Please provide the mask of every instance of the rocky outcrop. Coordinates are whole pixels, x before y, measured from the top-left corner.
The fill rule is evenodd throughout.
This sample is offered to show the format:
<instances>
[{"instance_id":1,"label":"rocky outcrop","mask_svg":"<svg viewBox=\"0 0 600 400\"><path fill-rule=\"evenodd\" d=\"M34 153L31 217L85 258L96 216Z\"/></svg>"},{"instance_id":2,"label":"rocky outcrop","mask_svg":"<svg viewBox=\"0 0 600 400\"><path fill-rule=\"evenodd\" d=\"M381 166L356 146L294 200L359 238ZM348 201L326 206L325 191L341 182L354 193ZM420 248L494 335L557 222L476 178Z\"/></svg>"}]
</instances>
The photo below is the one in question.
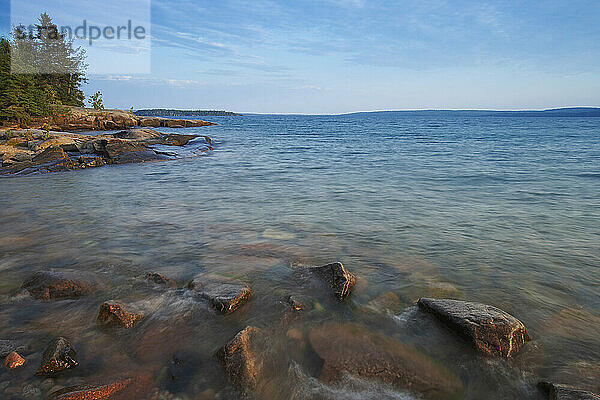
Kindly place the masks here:
<instances>
[{"instance_id":1,"label":"rocky outcrop","mask_svg":"<svg viewBox=\"0 0 600 400\"><path fill-rule=\"evenodd\" d=\"M214 308L222 313L227 314L231 313L236 310L242 305L249 300L252 294L251 288L245 283L235 280L220 278L201 276L196 276L188 285L188 289L192 290L201 297L209 301Z\"/></svg>"},{"instance_id":2,"label":"rocky outcrop","mask_svg":"<svg viewBox=\"0 0 600 400\"><path fill-rule=\"evenodd\" d=\"M194 119L177 119L157 117L149 117L137 116L133 113L121 110L98 110L79 107L63 106L58 108L53 116L32 121L28 128L40 128L45 127L51 130L76 131L98 131L128 129L136 126L145 127L167 127L172 128L197 127L215 125L215 123Z\"/></svg>"},{"instance_id":3,"label":"rocky outcrop","mask_svg":"<svg viewBox=\"0 0 600 400\"><path fill-rule=\"evenodd\" d=\"M568 385L558 384L553 383L545 381L541 381L538 385L543 392L548 395L548 400L600 400L600 395L593 393L589 391L581 390Z\"/></svg>"},{"instance_id":4,"label":"rocky outcrop","mask_svg":"<svg viewBox=\"0 0 600 400\"><path fill-rule=\"evenodd\" d=\"M116 381L108 384L96 385L82 385L72 386L60 389L53 392L49 395L49 400L99 400L110 399L112 395L127 388L131 384L132 380L128 378L123 380Z\"/></svg>"},{"instance_id":5,"label":"rocky outcrop","mask_svg":"<svg viewBox=\"0 0 600 400\"><path fill-rule=\"evenodd\" d=\"M432 314L447 324L459 333L471 340L480 353L490 356L509 357L516 353L530 338L523 323L509 314L495 307L483 304L456 300L423 298L418 301L419 307L424 311Z\"/></svg>"},{"instance_id":6,"label":"rocky outcrop","mask_svg":"<svg viewBox=\"0 0 600 400\"><path fill-rule=\"evenodd\" d=\"M20 367L24 365L26 360L22 357L16 352L11 352L6 358L4 362L4 366L9 369L15 369Z\"/></svg>"},{"instance_id":7,"label":"rocky outcrop","mask_svg":"<svg viewBox=\"0 0 600 400\"><path fill-rule=\"evenodd\" d=\"M130 328L138 321L144 317L144 314L131 306L114 301L107 301L101 305L97 319L100 324L104 325L117 326L125 328Z\"/></svg>"},{"instance_id":8,"label":"rocky outcrop","mask_svg":"<svg viewBox=\"0 0 600 400\"><path fill-rule=\"evenodd\" d=\"M217 357L224 369L227 376L237 389L244 393L248 393L254 390L259 383L264 366L262 354L264 350L263 346L266 341L266 337L262 331L256 327L248 326L237 334L234 338L215 353Z\"/></svg>"},{"instance_id":9,"label":"rocky outcrop","mask_svg":"<svg viewBox=\"0 0 600 400\"><path fill-rule=\"evenodd\" d=\"M78 365L76 352L67 339L63 337L58 337L51 342L43 353L40 366L35 375L43 375L56 373L68 369L76 367Z\"/></svg>"},{"instance_id":10,"label":"rocky outcrop","mask_svg":"<svg viewBox=\"0 0 600 400\"><path fill-rule=\"evenodd\" d=\"M178 156L155 148L154 145L173 146L181 147L188 144L193 140L198 139L195 143L205 145L197 150L201 152L212 150L212 142L208 136L167 134L148 129L134 129L95 136L74 134L61 132L46 132L38 130L23 130L11 132L11 138L0 139L0 153L2 161L0 168L0 175L6 175L17 174L22 175L82 169L113 164L137 163L172 159Z\"/></svg>"},{"instance_id":11,"label":"rocky outcrop","mask_svg":"<svg viewBox=\"0 0 600 400\"><path fill-rule=\"evenodd\" d=\"M340 299L345 298L350 292L351 288L355 285L356 281L355 276L347 271L341 262L337 262L323 266L310 268L314 272L332 288L334 296Z\"/></svg>"},{"instance_id":12,"label":"rocky outcrop","mask_svg":"<svg viewBox=\"0 0 600 400\"><path fill-rule=\"evenodd\" d=\"M313 329L309 334L310 343L316 353L323 361L323 366L319 378L326 383L339 382L346 373L368 379L376 380L423 395L429 398L456 398L463 389L463 382L448 370L426 356L411 348L387 336L369 330L359 325L329 323Z\"/></svg>"},{"instance_id":13,"label":"rocky outcrop","mask_svg":"<svg viewBox=\"0 0 600 400\"><path fill-rule=\"evenodd\" d=\"M72 299L87 295L94 292L99 289L100 285L96 277L92 274L80 271L68 270L62 270L58 271L41 271L37 272L30 277L22 284L22 288L28 291L32 297L41 300Z\"/></svg>"}]
</instances>

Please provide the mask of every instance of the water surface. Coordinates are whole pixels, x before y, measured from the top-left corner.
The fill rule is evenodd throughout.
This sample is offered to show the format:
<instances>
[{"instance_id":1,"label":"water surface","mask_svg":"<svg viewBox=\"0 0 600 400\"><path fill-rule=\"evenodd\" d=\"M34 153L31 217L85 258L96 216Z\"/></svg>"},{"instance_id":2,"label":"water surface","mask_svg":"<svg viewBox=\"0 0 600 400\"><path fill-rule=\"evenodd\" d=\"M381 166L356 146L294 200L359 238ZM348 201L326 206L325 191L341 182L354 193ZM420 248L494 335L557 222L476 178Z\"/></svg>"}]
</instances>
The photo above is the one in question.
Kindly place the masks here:
<instances>
[{"instance_id":1,"label":"water surface","mask_svg":"<svg viewBox=\"0 0 600 400\"><path fill-rule=\"evenodd\" d=\"M435 358L465 383L464 399L540 399L534 384L543 377L600 391L600 118L470 117L365 114L340 116L273 116L213 117L220 126L172 130L177 132L207 134L213 138L215 151L195 157L193 146L184 150L185 159L165 162L116 166L39 176L0 179L0 338L19 337L29 342L28 367L19 373L0 371L0 381L11 394L30 384L40 388L99 380L122 374L144 377L147 390L186 398L236 398L212 353L247 324L267 330L283 354L279 366L268 380L278 384L263 389L263 398L412 398L400 390L350 377L338 385L323 385L309 359L295 356L289 329L299 329L305 342L311 328L332 321L361 323ZM481 359L451 333L413 308L416 299L427 296L449 297L489 303L510 312L525 323L533 339L513 360L503 361ZM175 278L181 287L197 273L233 276L250 283L256 293L250 303L232 315L222 317L182 289L164 292L148 286L140 277L152 270ZM77 300L41 302L16 294L23 280L38 269L84 269L99 273L107 286L101 293ZM340 260L360 279L350 300L338 304L323 288L298 282L297 268ZM80 367L47 381L32 376L46 343L56 334L69 337L80 354ZM109 298L138 303L147 309L147 318L129 331L105 331L95 323L99 303ZM295 291L311 297L315 308L299 321L287 321L282 298ZM401 303L391 311L372 300L393 293Z\"/></svg>"}]
</instances>

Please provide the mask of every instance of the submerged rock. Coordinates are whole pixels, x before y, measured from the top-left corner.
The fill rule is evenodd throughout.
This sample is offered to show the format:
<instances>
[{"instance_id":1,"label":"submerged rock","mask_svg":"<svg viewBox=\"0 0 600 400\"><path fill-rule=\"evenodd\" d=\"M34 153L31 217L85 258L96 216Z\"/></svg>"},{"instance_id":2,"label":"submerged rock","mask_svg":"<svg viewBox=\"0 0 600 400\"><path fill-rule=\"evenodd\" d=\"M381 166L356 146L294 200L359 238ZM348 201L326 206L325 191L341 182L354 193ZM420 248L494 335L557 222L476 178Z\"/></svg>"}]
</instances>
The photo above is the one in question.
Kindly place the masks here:
<instances>
[{"instance_id":1,"label":"submerged rock","mask_svg":"<svg viewBox=\"0 0 600 400\"><path fill-rule=\"evenodd\" d=\"M345 298L350 292L351 288L355 285L356 281L355 276L347 271L341 262L337 262L318 267L312 267L311 270L313 271L331 287L335 296L339 299Z\"/></svg>"},{"instance_id":2,"label":"submerged rock","mask_svg":"<svg viewBox=\"0 0 600 400\"><path fill-rule=\"evenodd\" d=\"M188 284L188 288L194 291L201 297L208 300L214 308L221 312L226 314L231 313L237 309L243 304L248 301L252 294L251 288L243 282L231 280L221 280L211 277L197 276Z\"/></svg>"},{"instance_id":3,"label":"submerged rock","mask_svg":"<svg viewBox=\"0 0 600 400\"><path fill-rule=\"evenodd\" d=\"M36 375L51 374L75 367L78 365L76 352L66 338L62 337L57 337L51 342L43 353L41 363Z\"/></svg>"},{"instance_id":4,"label":"submerged rock","mask_svg":"<svg viewBox=\"0 0 600 400\"><path fill-rule=\"evenodd\" d=\"M61 299L72 299L87 295L96 291L99 287L98 282L94 275L82 271L66 270L58 271L41 271L37 272L30 277L22 284L22 288L27 290L34 298L42 300Z\"/></svg>"},{"instance_id":5,"label":"submerged rock","mask_svg":"<svg viewBox=\"0 0 600 400\"><path fill-rule=\"evenodd\" d=\"M286 299L286 303L290 306L291 310L297 312L309 310L311 308L310 305L309 299L296 295L289 295Z\"/></svg>"},{"instance_id":6,"label":"submerged rock","mask_svg":"<svg viewBox=\"0 0 600 400\"><path fill-rule=\"evenodd\" d=\"M145 275L145 279L155 284L160 285L161 285L172 288L176 288L177 284L174 280L167 277L159 273L148 273Z\"/></svg>"},{"instance_id":7,"label":"submerged rock","mask_svg":"<svg viewBox=\"0 0 600 400\"><path fill-rule=\"evenodd\" d=\"M548 400L600 400L600 395L587 391L578 389L571 386L561 384L557 384L545 381L541 381L538 385L548 396Z\"/></svg>"},{"instance_id":8,"label":"submerged rock","mask_svg":"<svg viewBox=\"0 0 600 400\"><path fill-rule=\"evenodd\" d=\"M113 394L126 388L132 381L130 378L117 381L108 384L98 385L79 385L63 388L53 392L49 396L49 400L102 400L111 398Z\"/></svg>"},{"instance_id":9,"label":"submerged rock","mask_svg":"<svg viewBox=\"0 0 600 400\"><path fill-rule=\"evenodd\" d=\"M10 353L15 352L28 352L28 346L16 340L10 339L0 339L0 358L7 357Z\"/></svg>"},{"instance_id":10,"label":"submerged rock","mask_svg":"<svg viewBox=\"0 0 600 400\"><path fill-rule=\"evenodd\" d=\"M494 356L509 357L516 353L530 338L523 323L509 314L495 307L479 303L468 302L457 300L422 298L417 303L422 310L432 314L449 325L453 329L473 341L476 348L485 355Z\"/></svg>"},{"instance_id":11,"label":"submerged rock","mask_svg":"<svg viewBox=\"0 0 600 400\"><path fill-rule=\"evenodd\" d=\"M463 382L448 370L423 354L385 335L370 331L360 325L347 323L343 324L329 323L314 329L309 333L309 340L316 353L324 362L319 378L326 383L341 381L345 373L364 378L377 380L433 398L451 398L458 395L463 389Z\"/></svg>"},{"instance_id":12,"label":"submerged rock","mask_svg":"<svg viewBox=\"0 0 600 400\"><path fill-rule=\"evenodd\" d=\"M261 348L261 343L264 343L265 337L263 332L259 328L248 326L237 334L233 339L219 350L216 355L223 367L228 377L238 390L244 393L250 392L257 387L264 366Z\"/></svg>"},{"instance_id":13,"label":"submerged rock","mask_svg":"<svg viewBox=\"0 0 600 400\"><path fill-rule=\"evenodd\" d=\"M4 362L4 366L10 369L15 369L25 364L25 359L22 357L16 352L11 352L6 358Z\"/></svg>"},{"instance_id":14,"label":"submerged rock","mask_svg":"<svg viewBox=\"0 0 600 400\"><path fill-rule=\"evenodd\" d=\"M134 310L131 306L127 306L121 303L113 301L108 301L101 304L97 320L100 323L106 325L120 326L125 328L129 328L133 326L135 322L143 318L144 314L138 311Z\"/></svg>"}]
</instances>

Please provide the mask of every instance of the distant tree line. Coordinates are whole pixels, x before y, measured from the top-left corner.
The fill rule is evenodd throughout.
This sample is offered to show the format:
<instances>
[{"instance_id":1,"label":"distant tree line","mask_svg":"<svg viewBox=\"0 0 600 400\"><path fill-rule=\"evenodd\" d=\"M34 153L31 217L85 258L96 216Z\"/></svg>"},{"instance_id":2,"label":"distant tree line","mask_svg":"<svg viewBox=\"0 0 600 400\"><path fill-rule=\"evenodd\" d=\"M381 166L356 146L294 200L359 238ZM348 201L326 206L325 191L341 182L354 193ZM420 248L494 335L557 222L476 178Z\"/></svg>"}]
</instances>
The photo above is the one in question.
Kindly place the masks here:
<instances>
[{"instance_id":1,"label":"distant tree line","mask_svg":"<svg viewBox=\"0 0 600 400\"><path fill-rule=\"evenodd\" d=\"M162 116L166 117L185 116L240 116L242 115L237 113L219 110L185 110L163 109L143 109L141 110L134 111L135 114L139 116Z\"/></svg>"},{"instance_id":2,"label":"distant tree line","mask_svg":"<svg viewBox=\"0 0 600 400\"><path fill-rule=\"evenodd\" d=\"M14 28L10 38L0 37L0 121L14 121L20 123L26 122L33 118L50 116L57 111L57 106L84 106L85 96L80 86L86 81L85 74L86 67L85 60L85 52L80 48L74 48L72 42L66 39L48 15L43 13L32 31L25 30L24 26Z\"/></svg>"}]
</instances>

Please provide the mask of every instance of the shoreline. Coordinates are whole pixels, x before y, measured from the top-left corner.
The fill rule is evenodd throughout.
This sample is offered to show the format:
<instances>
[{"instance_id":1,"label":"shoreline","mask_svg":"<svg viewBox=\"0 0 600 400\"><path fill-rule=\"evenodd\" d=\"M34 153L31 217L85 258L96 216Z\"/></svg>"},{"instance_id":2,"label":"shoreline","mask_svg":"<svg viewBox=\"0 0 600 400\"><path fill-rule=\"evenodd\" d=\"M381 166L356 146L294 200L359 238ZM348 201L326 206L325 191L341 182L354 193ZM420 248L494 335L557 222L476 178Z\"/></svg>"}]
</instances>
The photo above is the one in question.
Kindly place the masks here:
<instances>
[{"instance_id":1,"label":"shoreline","mask_svg":"<svg viewBox=\"0 0 600 400\"><path fill-rule=\"evenodd\" d=\"M201 137L204 145L202 152L213 150L211 137L201 135L184 135L163 133L147 128L152 127L178 128L210 126L218 124L201 120L176 119L157 117L138 117L131 113L119 110L95 110L72 107L67 115L56 117L42 125L45 129L39 129L40 121L20 129L0 128L0 176L27 175L99 167L112 164L124 164L166 160L178 158L176 154L155 149L154 145L175 146L181 147ZM86 135L82 132L116 130L117 132L98 135Z\"/></svg>"}]
</instances>

